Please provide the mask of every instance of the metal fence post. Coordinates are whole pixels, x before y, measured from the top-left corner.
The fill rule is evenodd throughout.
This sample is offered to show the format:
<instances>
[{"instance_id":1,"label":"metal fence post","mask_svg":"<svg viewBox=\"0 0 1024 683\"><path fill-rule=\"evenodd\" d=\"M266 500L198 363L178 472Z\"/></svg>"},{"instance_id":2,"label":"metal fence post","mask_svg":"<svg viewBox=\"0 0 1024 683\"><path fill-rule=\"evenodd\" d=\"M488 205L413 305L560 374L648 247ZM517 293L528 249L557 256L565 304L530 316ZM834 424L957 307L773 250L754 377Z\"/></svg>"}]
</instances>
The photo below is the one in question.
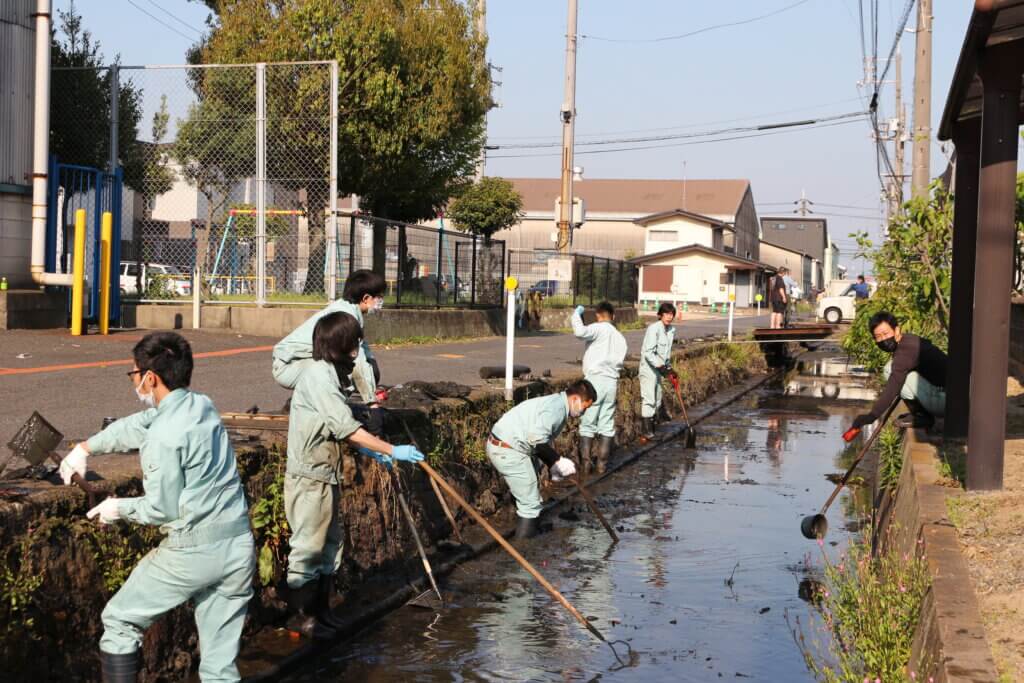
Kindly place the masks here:
<instances>
[{"instance_id":1,"label":"metal fence post","mask_svg":"<svg viewBox=\"0 0 1024 683\"><path fill-rule=\"evenodd\" d=\"M338 206L338 177L337 173L338 159L338 128L339 66L337 61L333 59L330 63L330 130L329 209L330 213L327 244L328 250L328 279L327 296L329 301L334 301L337 297L338 263L338 253L337 246L339 237L337 216Z\"/></svg>"},{"instance_id":2,"label":"metal fence post","mask_svg":"<svg viewBox=\"0 0 1024 683\"><path fill-rule=\"evenodd\" d=\"M347 277L350 277L355 268L356 238L356 218L354 212L350 217L350 232L349 255L349 268Z\"/></svg>"},{"instance_id":3,"label":"metal fence post","mask_svg":"<svg viewBox=\"0 0 1024 683\"><path fill-rule=\"evenodd\" d=\"M605 271L604 300L610 298L610 277L611 263L610 259L605 259L605 263L604 267Z\"/></svg>"},{"instance_id":4,"label":"metal fence post","mask_svg":"<svg viewBox=\"0 0 1024 683\"><path fill-rule=\"evenodd\" d=\"M113 174L119 163L119 65L115 64L110 67L110 155L108 171Z\"/></svg>"},{"instance_id":5,"label":"metal fence post","mask_svg":"<svg viewBox=\"0 0 1024 683\"><path fill-rule=\"evenodd\" d=\"M439 228L438 234L436 271L435 275L436 281L436 305L440 307L441 301L442 270L443 266L442 258L443 252L444 231L443 220Z\"/></svg>"},{"instance_id":6,"label":"metal fence post","mask_svg":"<svg viewBox=\"0 0 1024 683\"><path fill-rule=\"evenodd\" d=\"M477 258L477 251L478 239L476 235L472 235L472 246L470 282L471 294L471 307L475 306L476 298ZM456 283L456 294L458 291L458 287Z\"/></svg>"},{"instance_id":7,"label":"metal fence post","mask_svg":"<svg viewBox=\"0 0 1024 683\"><path fill-rule=\"evenodd\" d=\"M571 288L572 294L572 305L574 308L577 304L577 298L579 291L579 259L574 255L569 255L572 260L573 279Z\"/></svg>"},{"instance_id":8,"label":"metal fence post","mask_svg":"<svg viewBox=\"0 0 1024 683\"><path fill-rule=\"evenodd\" d=\"M619 261L618 291L617 294L617 302L620 306L624 304L623 287L624 269L624 265L625 265L623 261Z\"/></svg>"},{"instance_id":9,"label":"metal fence post","mask_svg":"<svg viewBox=\"0 0 1024 683\"><path fill-rule=\"evenodd\" d=\"M594 293L596 277L596 257L592 256L591 257L590 284L590 299L589 303L592 307L594 304Z\"/></svg>"},{"instance_id":10,"label":"metal fence post","mask_svg":"<svg viewBox=\"0 0 1024 683\"><path fill-rule=\"evenodd\" d=\"M257 63L256 68L256 189L256 231L255 235L257 267L256 272L256 305L263 306L266 302L265 272L266 268L266 203L266 140L265 63Z\"/></svg>"},{"instance_id":11,"label":"metal fence post","mask_svg":"<svg viewBox=\"0 0 1024 683\"><path fill-rule=\"evenodd\" d=\"M398 261L396 291L396 304L401 306L404 286L405 265L408 259L408 238L406 229L400 226L398 236L399 241L398 248Z\"/></svg>"}]
</instances>

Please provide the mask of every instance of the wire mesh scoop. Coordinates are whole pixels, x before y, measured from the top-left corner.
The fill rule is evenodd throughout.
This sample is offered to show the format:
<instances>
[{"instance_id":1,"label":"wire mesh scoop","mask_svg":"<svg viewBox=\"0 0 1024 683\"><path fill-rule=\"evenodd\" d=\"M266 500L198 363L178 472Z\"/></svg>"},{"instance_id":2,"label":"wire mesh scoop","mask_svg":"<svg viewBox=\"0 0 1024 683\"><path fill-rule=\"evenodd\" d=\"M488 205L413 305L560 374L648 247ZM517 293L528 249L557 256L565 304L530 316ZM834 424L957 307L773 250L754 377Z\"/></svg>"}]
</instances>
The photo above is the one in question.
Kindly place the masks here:
<instances>
[{"instance_id":1,"label":"wire mesh scoop","mask_svg":"<svg viewBox=\"0 0 1024 683\"><path fill-rule=\"evenodd\" d=\"M8 444L8 448L17 456L22 458L34 466L39 465L48 459L60 466L61 459L54 451L60 444L63 439L63 435L35 410L29 419L22 425ZM90 507L95 505L96 491L76 472L72 477L72 481L88 495Z\"/></svg>"}]
</instances>

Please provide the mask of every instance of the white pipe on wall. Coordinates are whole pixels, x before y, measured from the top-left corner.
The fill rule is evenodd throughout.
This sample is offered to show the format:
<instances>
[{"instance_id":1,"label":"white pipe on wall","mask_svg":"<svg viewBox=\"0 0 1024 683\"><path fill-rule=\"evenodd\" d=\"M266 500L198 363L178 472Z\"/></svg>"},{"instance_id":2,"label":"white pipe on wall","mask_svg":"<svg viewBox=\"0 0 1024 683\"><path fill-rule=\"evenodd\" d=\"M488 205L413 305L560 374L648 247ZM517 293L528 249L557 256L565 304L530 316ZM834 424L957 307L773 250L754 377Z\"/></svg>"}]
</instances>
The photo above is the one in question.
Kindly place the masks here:
<instances>
[{"instance_id":1,"label":"white pipe on wall","mask_svg":"<svg viewBox=\"0 0 1024 683\"><path fill-rule=\"evenodd\" d=\"M32 234L30 270L33 281L40 285L72 286L72 274L45 273L48 166L48 149L50 92L51 0L36 0L35 25L34 133L32 167Z\"/></svg>"}]
</instances>

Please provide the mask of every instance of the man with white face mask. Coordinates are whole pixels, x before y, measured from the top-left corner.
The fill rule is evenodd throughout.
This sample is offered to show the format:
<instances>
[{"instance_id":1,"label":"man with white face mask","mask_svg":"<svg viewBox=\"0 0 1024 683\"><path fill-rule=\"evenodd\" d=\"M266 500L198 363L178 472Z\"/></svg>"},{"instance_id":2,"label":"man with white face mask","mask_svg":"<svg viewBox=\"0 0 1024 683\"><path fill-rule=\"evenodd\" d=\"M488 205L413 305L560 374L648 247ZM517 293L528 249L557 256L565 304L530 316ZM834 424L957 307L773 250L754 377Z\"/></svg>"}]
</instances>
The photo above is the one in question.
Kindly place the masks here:
<instances>
[{"instance_id":1,"label":"man with white face mask","mask_svg":"<svg viewBox=\"0 0 1024 683\"><path fill-rule=\"evenodd\" d=\"M146 335L133 349L134 368L128 373L137 396L148 409L116 421L70 453L59 468L67 484L74 472L84 476L88 454L140 449L144 496L129 498L109 497L86 514L104 525L119 520L159 526L165 537L159 547L145 556L103 611L104 632L100 642L103 682L136 682L139 669L139 652L145 629L164 613L189 600L194 601L201 656L199 675L202 680L239 681L235 661L252 588L255 559L246 501L230 440L211 399L188 390L194 362L188 341L173 332L157 332Z\"/></svg>"},{"instance_id":2,"label":"man with white face mask","mask_svg":"<svg viewBox=\"0 0 1024 683\"><path fill-rule=\"evenodd\" d=\"M533 456L547 465L553 482L575 475L576 471L573 461L558 454L550 443L562 432L569 417L580 417L596 400L597 395L593 385L586 379L571 384L565 392L527 400L512 408L495 423L487 440L486 453L488 458L505 480L516 502L518 522L516 536L524 539L536 535L542 503Z\"/></svg>"},{"instance_id":3,"label":"man with white face mask","mask_svg":"<svg viewBox=\"0 0 1024 683\"><path fill-rule=\"evenodd\" d=\"M378 314L383 306L383 297L386 290L386 281L381 275L369 270L356 270L347 278L341 298L329 304L308 319L274 346L272 371L275 381L284 388L294 390L302 371L313 364L313 333L318 321L332 312L344 312L355 318L360 326L364 326L363 318L365 314ZM379 367L364 336L351 376L341 380L346 384L351 381L370 414L366 427L373 433L380 435L383 420L376 395L376 390L380 377Z\"/></svg>"}]
</instances>

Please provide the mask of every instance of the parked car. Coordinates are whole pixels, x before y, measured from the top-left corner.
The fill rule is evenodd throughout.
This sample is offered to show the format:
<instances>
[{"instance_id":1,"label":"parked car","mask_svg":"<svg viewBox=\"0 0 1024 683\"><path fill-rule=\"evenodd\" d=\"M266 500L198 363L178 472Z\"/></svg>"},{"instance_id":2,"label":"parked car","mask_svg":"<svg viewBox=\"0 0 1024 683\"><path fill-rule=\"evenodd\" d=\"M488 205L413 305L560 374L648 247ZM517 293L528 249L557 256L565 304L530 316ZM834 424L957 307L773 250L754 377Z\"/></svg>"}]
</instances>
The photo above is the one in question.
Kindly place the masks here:
<instances>
[{"instance_id":1,"label":"parked car","mask_svg":"<svg viewBox=\"0 0 1024 683\"><path fill-rule=\"evenodd\" d=\"M166 280L168 289L176 296L191 296L191 277L176 266L167 264L151 263L141 263L143 290L148 290L153 281L159 279ZM120 266L119 284L121 295L137 294L138 272L140 263L121 261Z\"/></svg>"},{"instance_id":2,"label":"parked car","mask_svg":"<svg viewBox=\"0 0 1024 683\"><path fill-rule=\"evenodd\" d=\"M529 292L539 291L546 297L553 296L556 292L558 288L558 281L554 280L541 280L529 288Z\"/></svg>"},{"instance_id":3,"label":"parked car","mask_svg":"<svg viewBox=\"0 0 1024 683\"><path fill-rule=\"evenodd\" d=\"M818 302L816 315L831 324L837 324L845 320L852 320L855 314L855 297L852 293L844 296L821 297Z\"/></svg>"}]
</instances>

